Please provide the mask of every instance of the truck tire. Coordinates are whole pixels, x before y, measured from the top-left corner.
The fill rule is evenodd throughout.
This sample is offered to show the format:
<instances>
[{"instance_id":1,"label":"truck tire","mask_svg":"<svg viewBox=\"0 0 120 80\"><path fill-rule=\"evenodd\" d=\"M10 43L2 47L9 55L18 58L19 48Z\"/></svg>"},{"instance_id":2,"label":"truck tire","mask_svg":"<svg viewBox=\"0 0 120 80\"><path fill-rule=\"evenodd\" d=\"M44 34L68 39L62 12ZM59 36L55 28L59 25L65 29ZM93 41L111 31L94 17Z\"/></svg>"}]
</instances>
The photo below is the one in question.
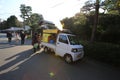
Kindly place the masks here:
<instances>
[{"instance_id":1,"label":"truck tire","mask_svg":"<svg viewBox=\"0 0 120 80\"><path fill-rule=\"evenodd\" d=\"M68 63L72 63L73 62L72 57L72 56L68 54L64 56L65 61Z\"/></svg>"}]
</instances>

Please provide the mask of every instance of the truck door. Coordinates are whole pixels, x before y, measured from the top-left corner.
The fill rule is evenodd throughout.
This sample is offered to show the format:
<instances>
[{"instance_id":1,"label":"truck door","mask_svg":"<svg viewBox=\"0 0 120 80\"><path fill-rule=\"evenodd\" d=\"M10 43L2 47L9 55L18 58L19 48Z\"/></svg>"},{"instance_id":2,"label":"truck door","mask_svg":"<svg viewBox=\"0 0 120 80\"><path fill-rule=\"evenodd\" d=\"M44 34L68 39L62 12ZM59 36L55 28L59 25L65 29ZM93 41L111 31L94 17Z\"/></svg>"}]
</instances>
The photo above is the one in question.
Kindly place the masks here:
<instances>
[{"instance_id":1,"label":"truck door","mask_svg":"<svg viewBox=\"0 0 120 80\"><path fill-rule=\"evenodd\" d=\"M68 40L66 35L59 35L57 40L56 47L56 54L61 56L65 56L64 55L68 50L68 44L69 46Z\"/></svg>"}]
</instances>

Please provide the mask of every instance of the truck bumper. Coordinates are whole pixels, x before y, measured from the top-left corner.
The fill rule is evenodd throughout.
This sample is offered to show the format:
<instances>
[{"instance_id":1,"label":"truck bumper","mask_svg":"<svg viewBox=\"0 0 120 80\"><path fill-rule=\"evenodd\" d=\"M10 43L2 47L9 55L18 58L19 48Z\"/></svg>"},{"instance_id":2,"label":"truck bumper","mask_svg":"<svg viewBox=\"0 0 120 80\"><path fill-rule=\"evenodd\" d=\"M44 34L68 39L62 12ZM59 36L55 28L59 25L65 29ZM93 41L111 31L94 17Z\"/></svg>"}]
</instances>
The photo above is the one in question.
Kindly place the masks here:
<instances>
[{"instance_id":1,"label":"truck bumper","mask_svg":"<svg viewBox=\"0 0 120 80\"><path fill-rule=\"evenodd\" d=\"M72 58L73 56L73 61L75 61L83 58L84 56L84 51L80 51L82 52L73 53Z\"/></svg>"}]
</instances>

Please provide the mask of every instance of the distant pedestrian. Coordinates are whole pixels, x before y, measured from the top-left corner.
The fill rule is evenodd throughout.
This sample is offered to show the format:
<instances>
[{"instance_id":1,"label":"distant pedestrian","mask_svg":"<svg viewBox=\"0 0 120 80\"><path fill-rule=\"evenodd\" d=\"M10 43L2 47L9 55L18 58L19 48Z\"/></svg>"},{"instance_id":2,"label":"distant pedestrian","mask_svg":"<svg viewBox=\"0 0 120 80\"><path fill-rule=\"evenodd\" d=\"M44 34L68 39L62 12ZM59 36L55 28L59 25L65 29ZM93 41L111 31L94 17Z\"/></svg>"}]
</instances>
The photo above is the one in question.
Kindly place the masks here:
<instances>
[{"instance_id":1,"label":"distant pedestrian","mask_svg":"<svg viewBox=\"0 0 120 80\"><path fill-rule=\"evenodd\" d=\"M18 43L20 39L20 37L18 33L16 31L15 33L15 39L16 43Z\"/></svg>"},{"instance_id":2,"label":"distant pedestrian","mask_svg":"<svg viewBox=\"0 0 120 80\"><path fill-rule=\"evenodd\" d=\"M25 41L25 36L26 36L23 30L20 34L21 40L21 45L23 45Z\"/></svg>"},{"instance_id":3,"label":"distant pedestrian","mask_svg":"<svg viewBox=\"0 0 120 80\"><path fill-rule=\"evenodd\" d=\"M11 32L7 32L8 43L9 42L10 43L12 39L12 33Z\"/></svg>"}]
</instances>

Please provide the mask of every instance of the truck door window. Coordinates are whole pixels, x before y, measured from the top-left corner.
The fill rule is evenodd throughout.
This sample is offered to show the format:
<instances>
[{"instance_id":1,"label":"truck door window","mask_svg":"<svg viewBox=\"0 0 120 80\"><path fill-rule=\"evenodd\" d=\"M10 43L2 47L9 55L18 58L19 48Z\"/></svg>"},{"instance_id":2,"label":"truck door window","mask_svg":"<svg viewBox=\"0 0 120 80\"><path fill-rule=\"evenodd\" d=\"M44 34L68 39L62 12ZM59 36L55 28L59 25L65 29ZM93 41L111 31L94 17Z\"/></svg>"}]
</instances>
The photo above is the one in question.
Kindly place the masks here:
<instances>
[{"instance_id":1,"label":"truck door window","mask_svg":"<svg viewBox=\"0 0 120 80\"><path fill-rule=\"evenodd\" d=\"M68 44L68 41L66 36L64 35L60 35L59 38L59 42L65 43Z\"/></svg>"}]
</instances>

